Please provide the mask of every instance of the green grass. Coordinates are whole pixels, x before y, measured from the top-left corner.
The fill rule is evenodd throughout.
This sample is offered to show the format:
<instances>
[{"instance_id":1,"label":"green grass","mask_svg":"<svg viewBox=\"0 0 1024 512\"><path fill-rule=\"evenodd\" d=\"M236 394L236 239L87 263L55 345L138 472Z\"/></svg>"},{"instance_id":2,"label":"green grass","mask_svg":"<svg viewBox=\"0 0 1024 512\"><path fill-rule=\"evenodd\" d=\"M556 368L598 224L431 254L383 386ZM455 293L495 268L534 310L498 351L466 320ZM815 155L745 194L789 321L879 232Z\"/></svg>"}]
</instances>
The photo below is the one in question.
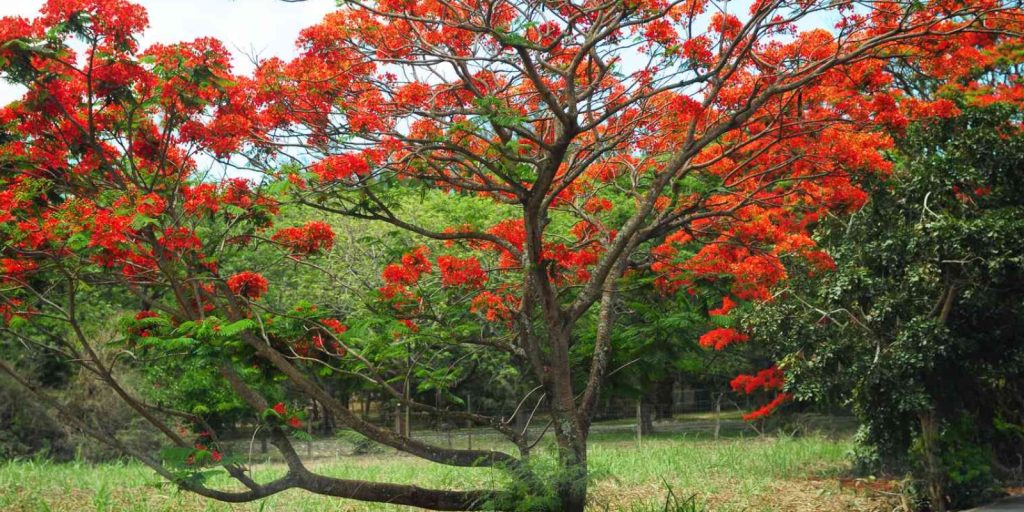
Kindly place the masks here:
<instances>
[{"instance_id":1,"label":"green grass","mask_svg":"<svg viewBox=\"0 0 1024 512\"><path fill-rule=\"evenodd\" d=\"M798 438L734 438L717 441L677 435L648 436L640 448L632 437L620 434L608 434L594 439L589 456L593 479L591 497L594 510L662 510L668 488L681 501L689 500L709 509L727 511L798 510L786 504L786 498L798 504L812 500L804 510L848 510L849 501L863 498L843 494L830 478L845 470L850 441L813 436ZM96 465L81 463L58 464L38 461L14 461L0 464L0 510L9 511L276 511L299 512L350 510L400 510L396 507L370 505L289 491L256 503L233 505L210 502L167 486L147 468L131 462ZM315 470L336 477L408 483L431 487L460 488L501 485L505 477L497 471L440 466L389 451L378 455L321 458L310 464ZM255 477L263 481L283 472L280 465L272 462L252 466ZM227 478L216 478L212 483L229 486Z\"/></svg>"}]
</instances>

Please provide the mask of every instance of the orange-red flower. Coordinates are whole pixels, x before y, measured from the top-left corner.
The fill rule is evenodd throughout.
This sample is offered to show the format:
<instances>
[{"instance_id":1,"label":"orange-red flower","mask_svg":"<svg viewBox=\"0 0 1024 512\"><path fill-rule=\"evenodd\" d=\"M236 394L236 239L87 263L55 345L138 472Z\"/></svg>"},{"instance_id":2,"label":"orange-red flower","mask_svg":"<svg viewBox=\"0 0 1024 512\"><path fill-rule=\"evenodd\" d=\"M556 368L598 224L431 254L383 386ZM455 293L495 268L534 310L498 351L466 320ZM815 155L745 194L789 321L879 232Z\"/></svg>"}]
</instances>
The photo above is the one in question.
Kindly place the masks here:
<instances>
[{"instance_id":1,"label":"orange-red flower","mask_svg":"<svg viewBox=\"0 0 1024 512\"><path fill-rule=\"evenodd\" d=\"M252 299L258 299L268 291L268 280L259 273L248 271L243 271L228 278L227 284L233 293Z\"/></svg>"}]
</instances>

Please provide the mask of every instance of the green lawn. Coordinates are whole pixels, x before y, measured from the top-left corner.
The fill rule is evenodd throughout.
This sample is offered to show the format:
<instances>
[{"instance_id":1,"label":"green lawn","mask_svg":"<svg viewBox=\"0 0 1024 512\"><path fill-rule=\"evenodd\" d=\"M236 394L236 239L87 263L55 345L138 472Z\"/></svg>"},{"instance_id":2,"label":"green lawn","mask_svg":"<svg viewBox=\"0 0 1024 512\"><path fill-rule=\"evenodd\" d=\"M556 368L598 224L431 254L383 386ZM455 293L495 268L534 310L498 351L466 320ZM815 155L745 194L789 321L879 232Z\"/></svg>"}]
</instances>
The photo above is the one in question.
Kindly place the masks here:
<instances>
[{"instance_id":1,"label":"green lawn","mask_svg":"<svg viewBox=\"0 0 1024 512\"><path fill-rule=\"evenodd\" d=\"M607 435L595 438L590 452L593 510L659 511L668 489L683 499L696 494L695 500L713 511L820 510L882 510L877 499L841 490L835 478L846 469L849 441L814 436L795 438L735 438L712 441L691 436L669 435L647 437L640 448L628 435ZM372 506L355 502L315 496L299 491L289 491L256 503L233 505L209 502L166 486L148 469L135 463L92 465L81 463L61 464L27 461L0 464L0 511L200 511L287 511L400 510L396 507ZM448 488L500 485L504 476L494 471L440 466L390 452L375 455L319 458L310 465L325 474L347 478L381 480ZM274 462L251 466L257 479L270 478L283 470Z\"/></svg>"}]
</instances>

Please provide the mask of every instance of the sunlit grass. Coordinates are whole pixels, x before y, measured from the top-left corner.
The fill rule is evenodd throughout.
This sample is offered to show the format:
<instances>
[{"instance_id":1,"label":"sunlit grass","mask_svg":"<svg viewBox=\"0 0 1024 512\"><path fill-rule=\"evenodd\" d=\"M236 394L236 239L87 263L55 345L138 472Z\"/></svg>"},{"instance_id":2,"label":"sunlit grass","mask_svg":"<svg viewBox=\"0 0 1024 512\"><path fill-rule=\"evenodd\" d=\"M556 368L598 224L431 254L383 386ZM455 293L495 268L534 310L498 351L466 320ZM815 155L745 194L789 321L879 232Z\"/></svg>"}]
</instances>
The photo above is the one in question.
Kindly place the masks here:
<instances>
[{"instance_id":1,"label":"sunlit grass","mask_svg":"<svg viewBox=\"0 0 1024 512\"><path fill-rule=\"evenodd\" d=\"M662 502L668 489L681 498L691 498L714 510L776 510L783 493L798 489L800 502L818 496L820 503L809 503L805 510L837 510L837 496L847 500L862 498L841 495L837 488L821 482L813 486L808 478L820 479L844 471L850 442L815 436L796 438L729 438L718 441L682 435L648 436L640 447L630 435L610 434L595 438L589 454L593 484L592 501L594 510L648 510ZM114 463L94 465L79 462L62 464L30 460L0 463L0 510L35 511L152 511L279 511L396 510L400 508L366 504L311 495L300 491L289 491L256 503L233 505L210 502L167 486L152 471L136 463ZM311 464L317 471L335 477L409 483L430 487L461 488L501 486L505 477L497 471L446 467L388 451L380 454L321 458ZM252 466L256 479L267 480L282 473L281 465L271 462ZM226 478L217 478L211 483L222 486L230 485Z\"/></svg>"}]
</instances>

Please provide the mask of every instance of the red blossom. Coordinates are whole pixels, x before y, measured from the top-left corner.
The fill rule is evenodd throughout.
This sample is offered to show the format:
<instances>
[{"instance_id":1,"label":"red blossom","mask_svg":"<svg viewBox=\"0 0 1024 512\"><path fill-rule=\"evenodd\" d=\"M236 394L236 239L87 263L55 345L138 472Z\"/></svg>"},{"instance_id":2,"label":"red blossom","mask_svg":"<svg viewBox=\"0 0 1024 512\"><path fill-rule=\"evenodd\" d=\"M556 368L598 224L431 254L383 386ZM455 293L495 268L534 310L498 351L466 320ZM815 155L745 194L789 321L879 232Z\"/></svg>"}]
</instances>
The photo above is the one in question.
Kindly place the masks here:
<instances>
[{"instance_id":1,"label":"red blossom","mask_svg":"<svg viewBox=\"0 0 1024 512\"><path fill-rule=\"evenodd\" d=\"M175 253L187 251L195 251L200 249L202 244L199 238L190 229L183 227L167 228L164 233L158 241L161 246L168 251Z\"/></svg>"},{"instance_id":2,"label":"red blossom","mask_svg":"<svg viewBox=\"0 0 1024 512\"><path fill-rule=\"evenodd\" d=\"M611 210L613 206L610 200L605 198L595 197L587 201L584 206L584 210L589 213L596 213Z\"/></svg>"},{"instance_id":3,"label":"red blossom","mask_svg":"<svg viewBox=\"0 0 1024 512\"><path fill-rule=\"evenodd\" d=\"M5 258L0 258L0 267L2 267L2 274L5 279L10 278L17 279L27 273L37 269L38 265L35 261L29 260Z\"/></svg>"},{"instance_id":4,"label":"red blossom","mask_svg":"<svg viewBox=\"0 0 1024 512\"><path fill-rule=\"evenodd\" d=\"M648 41L662 45L667 45L675 41L678 35L669 20L665 19L659 19L647 24L644 32L644 36Z\"/></svg>"},{"instance_id":5,"label":"red blossom","mask_svg":"<svg viewBox=\"0 0 1024 512\"><path fill-rule=\"evenodd\" d=\"M774 366L760 371L754 375L739 375L730 382L730 386L734 391L746 394L751 394L758 390L781 390L784 384L784 374L777 367Z\"/></svg>"},{"instance_id":6,"label":"red blossom","mask_svg":"<svg viewBox=\"0 0 1024 512\"><path fill-rule=\"evenodd\" d=\"M419 274L432 272L432 268L428 258L429 253L429 249L424 246L419 246L412 251L403 255L402 260L402 265L407 268L412 272Z\"/></svg>"},{"instance_id":7,"label":"red blossom","mask_svg":"<svg viewBox=\"0 0 1024 512\"><path fill-rule=\"evenodd\" d=\"M511 294L503 296L489 291L484 291L479 294L472 300L471 311L475 313L482 312L487 320L492 322L499 321L507 321L511 320L513 313L513 306L516 302L515 297Z\"/></svg>"},{"instance_id":8,"label":"red blossom","mask_svg":"<svg viewBox=\"0 0 1024 512\"><path fill-rule=\"evenodd\" d=\"M448 255L443 255L436 260L441 273L442 285L449 287L457 287L464 286L470 288L481 288L487 281L487 276L477 259L473 257L462 259Z\"/></svg>"},{"instance_id":9,"label":"red blossom","mask_svg":"<svg viewBox=\"0 0 1024 512\"><path fill-rule=\"evenodd\" d=\"M348 327L342 324L339 320L331 318L327 318L320 320L320 323L327 327L336 334L342 334L348 330Z\"/></svg>"},{"instance_id":10,"label":"red blossom","mask_svg":"<svg viewBox=\"0 0 1024 512\"><path fill-rule=\"evenodd\" d=\"M244 271L228 277L227 284L231 291L235 294L253 299L257 299L268 291L268 280L259 273L248 271Z\"/></svg>"},{"instance_id":11,"label":"red blossom","mask_svg":"<svg viewBox=\"0 0 1024 512\"><path fill-rule=\"evenodd\" d=\"M392 294L404 290L404 287L418 282L422 274L432 272L432 266L428 258L429 251L426 247L421 246L403 255L400 264L390 264L385 267L381 275L389 290L386 294Z\"/></svg>"},{"instance_id":12,"label":"red blossom","mask_svg":"<svg viewBox=\"0 0 1024 512\"><path fill-rule=\"evenodd\" d=\"M699 340L699 344L704 347L713 348L716 350L721 350L730 345L735 343L749 341L749 336L741 333L731 328L716 328L702 335Z\"/></svg>"},{"instance_id":13,"label":"red blossom","mask_svg":"<svg viewBox=\"0 0 1024 512\"><path fill-rule=\"evenodd\" d=\"M187 213L194 214L206 214L215 213L219 210L220 206L219 200L217 196L217 188L214 184L208 183L204 183L193 186L185 186L182 191L184 202L183 208Z\"/></svg>"},{"instance_id":14,"label":"red blossom","mask_svg":"<svg viewBox=\"0 0 1024 512\"><path fill-rule=\"evenodd\" d=\"M159 316L159 314L151 310L142 310L135 315L134 320L138 321L142 320L146 318L154 318Z\"/></svg>"},{"instance_id":15,"label":"red blossom","mask_svg":"<svg viewBox=\"0 0 1024 512\"><path fill-rule=\"evenodd\" d=\"M742 419L746 421L753 421L760 419L769 415L777 409L777 408L791 399L792 395L785 393L780 393L772 400L770 402L759 408L743 415Z\"/></svg>"},{"instance_id":16,"label":"red blossom","mask_svg":"<svg viewBox=\"0 0 1024 512\"><path fill-rule=\"evenodd\" d=\"M128 216L115 214L107 210L99 210L93 219L93 230L90 239L89 246L99 247L109 252L117 252L123 249L129 238L135 231L131 228L132 217Z\"/></svg>"},{"instance_id":17,"label":"red blossom","mask_svg":"<svg viewBox=\"0 0 1024 512\"><path fill-rule=\"evenodd\" d=\"M722 300L722 306L718 308L712 309L708 311L708 314L712 316L721 316L726 315L738 304L728 296L724 296Z\"/></svg>"},{"instance_id":18,"label":"red blossom","mask_svg":"<svg viewBox=\"0 0 1024 512\"><path fill-rule=\"evenodd\" d=\"M310 171L319 177L320 181L327 182L349 179L354 176L359 177L365 176L369 174L369 166L365 158L355 154L330 155L311 166Z\"/></svg>"},{"instance_id":19,"label":"red blossom","mask_svg":"<svg viewBox=\"0 0 1024 512\"><path fill-rule=\"evenodd\" d=\"M154 193L150 193L139 198L136 207L136 212L140 215L148 217L155 217L163 213L167 203L158 195Z\"/></svg>"},{"instance_id":20,"label":"red blossom","mask_svg":"<svg viewBox=\"0 0 1024 512\"><path fill-rule=\"evenodd\" d=\"M280 229L272 236L273 240L290 249L293 255L302 255L313 254L330 249L333 245L335 236L330 225L321 221L311 221L301 226L291 227Z\"/></svg>"}]
</instances>

